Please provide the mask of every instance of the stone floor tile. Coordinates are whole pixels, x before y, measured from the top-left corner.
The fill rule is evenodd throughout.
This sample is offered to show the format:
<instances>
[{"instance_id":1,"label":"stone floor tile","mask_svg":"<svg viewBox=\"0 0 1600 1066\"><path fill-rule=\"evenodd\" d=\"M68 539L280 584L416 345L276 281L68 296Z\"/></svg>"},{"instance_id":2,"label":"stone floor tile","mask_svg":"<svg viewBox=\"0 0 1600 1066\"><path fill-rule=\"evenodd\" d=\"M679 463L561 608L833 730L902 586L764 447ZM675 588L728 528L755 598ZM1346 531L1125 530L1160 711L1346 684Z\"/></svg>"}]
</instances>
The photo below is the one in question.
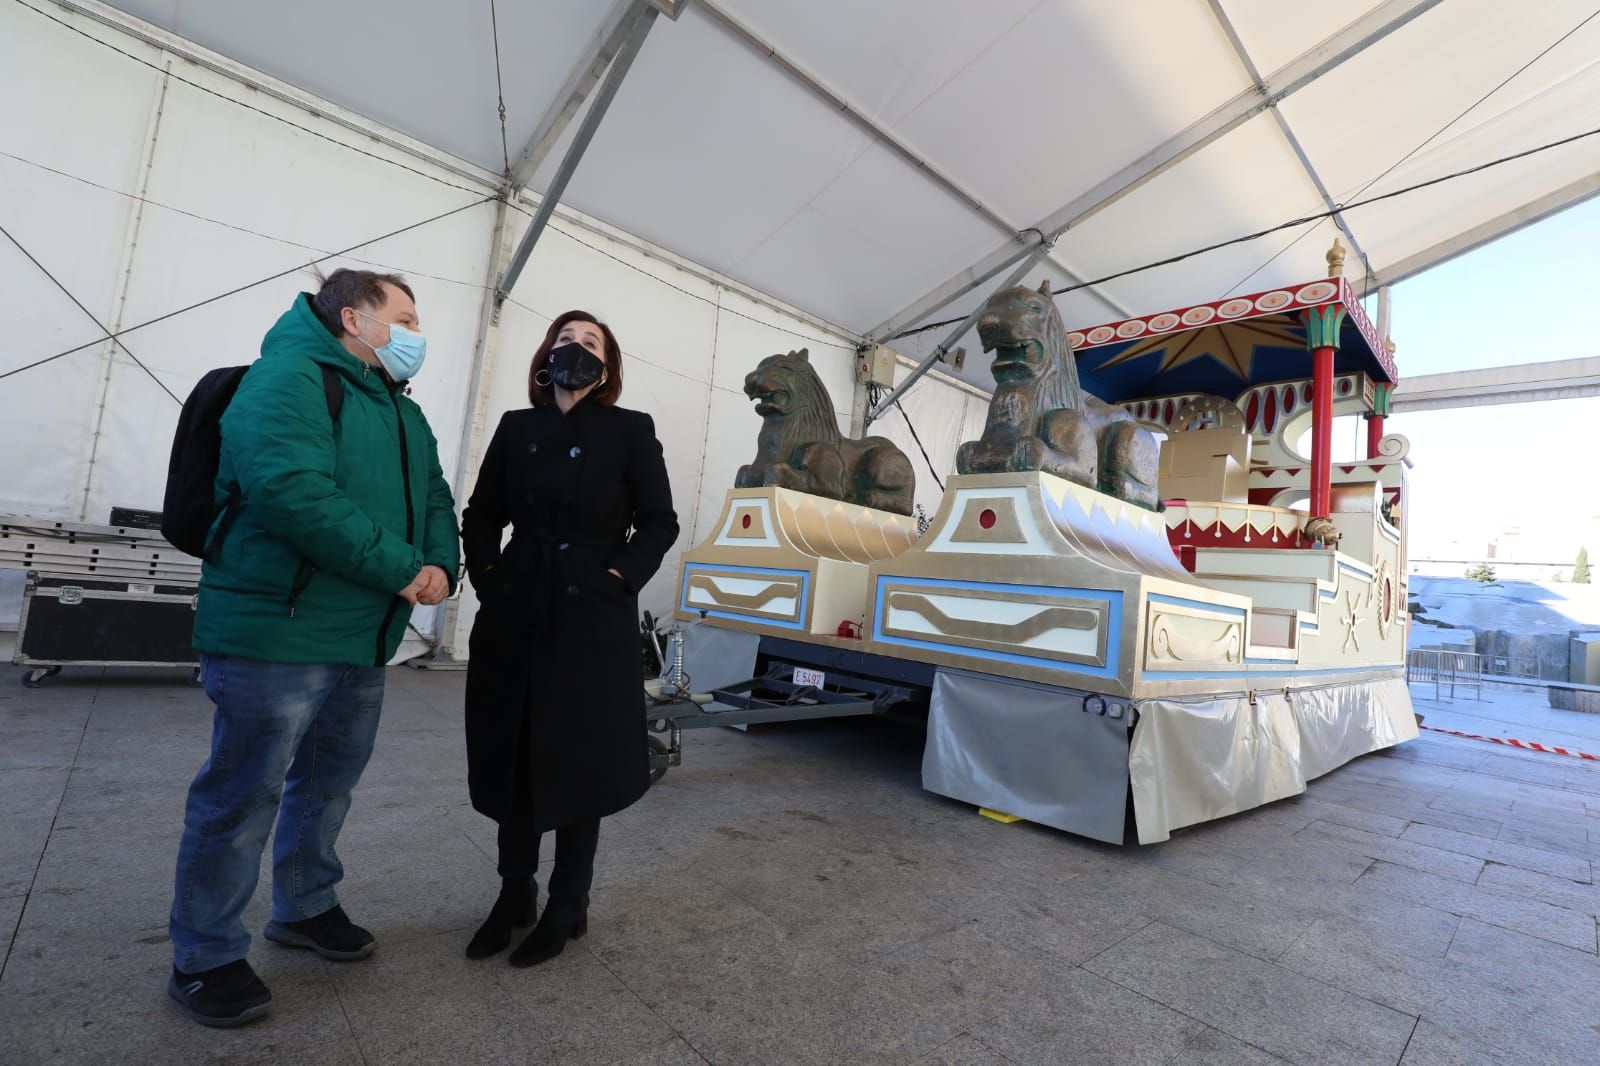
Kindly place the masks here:
<instances>
[{"instance_id":1,"label":"stone floor tile","mask_svg":"<svg viewBox=\"0 0 1600 1066\"><path fill-rule=\"evenodd\" d=\"M1340 910L1329 909L1276 961L1279 965L1371 1001L1416 1016L1431 999L1436 976L1461 920L1457 916L1386 895L1364 880L1351 888L1352 903Z\"/></svg>"},{"instance_id":2,"label":"stone floor tile","mask_svg":"<svg viewBox=\"0 0 1600 1066\"><path fill-rule=\"evenodd\" d=\"M1426 1008L1423 1017L1443 1027L1520 1054L1524 1062L1593 1063L1600 1060L1600 959L1593 953L1574 950L1465 918L1446 958L1460 977L1440 989L1436 1001Z\"/></svg>"},{"instance_id":3,"label":"stone floor tile","mask_svg":"<svg viewBox=\"0 0 1600 1066\"><path fill-rule=\"evenodd\" d=\"M1436 795L1429 800L1428 806L1437 810L1467 815L1490 820L1503 821L1513 808L1514 799L1489 794L1485 787L1486 777L1477 781L1477 788L1447 791Z\"/></svg>"},{"instance_id":4,"label":"stone floor tile","mask_svg":"<svg viewBox=\"0 0 1600 1066\"><path fill-rule=\"evenodd\" d=\"M607 1066L704 1066L708 1061L689 1044L680 1037L675 1036L660 1044L614 1061Z\"/></svg>"},{"instance_id":5,"label":"stone floor tile","mask_svg":"<svg viewBox=\"0 0 1600 1066\"><path fill-rule=\"evenodd\" d=\"M338 842L338 852L347 874L338 889L341 901L353 919L370 928L389 945L455 929L463 940L485 915L499 891L500 883L494 864L465 835L454 831L454 821L436 807L416 805L387 808L372 802L376 797L359 789Z\"/></svg>"},{"instance_id":6,"label":"stone floor tile","mask_svg":"<svg viewBox=\"0 0 1600 1066\"><path fill-rule=\"evenodd\" d=\"M1318 822L1308 827L1299 835L1311 841L1324 841L1372 858L1469 883L1475 881L1483 865L1482 861L1473 857L1419 843L1379 835L1345 826Z\"/></svg>"},{"instance_id":7,"label":"stone floor tile","mask_svg":"<svg viewBox=\"0 0 1600 1066\"><path fill-rule=\"evenodd\" d=\"M1489 838L1496 838L1503 823L1499 818L1466 813L1433 806L1425 806L1415 812L1408 820L1417 823L1431 825Z\"/></svg>"},{"instance_id":8,"label":"stone floor tile","mask_svg":"<svg viewBox=\"0 0 1600 1066\"><path fill-rule=\"evenodd\" d=\"M1498 833L1504 817L1486 817L1432 807L1428 804L1437 794L1416 793L1375 784L1336 782L1323 778L1308 785L1308 795L1358 810L1388 815L1409 822L1422 822L1494 838Z\"/></svg>"},{"instance_id":9,"label":"stone floor tile","mask_svg":"<svg viewBox=\"0 0 1600 1066\"><path fill-rule=\"evenodd\" d=\"M1340 885L1352 883L1371 863L1371 859L1333 843L1323 842L1301 835L1271 837L1239 835L1220 837L1192 837L1186 832L1157 847L1139 850L1137 857L1221 886L1253 885L1269 897L1282 897L1282 879L1288 877L1297 884Z\"/></svg>"},{"instance_id":10,"label":"stone floor tile","mask_svg":"<svg viewBox=\"0 0 1600 1066\"><path fill-rule=\"evenodd\" d=\"M1414 1018L1357 997L1284 968L1249 957L1217 943L1156 923L1085 964L1087 969L1191 1016L1255 1047L1297 1063L1397 1062L1412 1029Z\"/></svg>"},{"instance_id":11,"label":"stone floor tile","mask_svg":"<svg viewBox=\"0 0 1600 1066\"><path fill-rule=\"evenodd\" d=\"M1149 864L1136 869L1121 868L1085 874L1072 880L1073 888L1088 898L1120 901L1127 911L1218 942L1263 959L1275 958L1299 937L1311 919L1293 898L1279 898L1216 885Z\"/></svg>"},{"instance_id":12,"label":"stone floor tile","mask_svg":"<svg viewBox=\"0 0 1600 1066\"><path fill-rule=\"evenodd\" d=\"M1508 842L1502 839L1489 841L1481 837L1432 826L1412 825L1402 835L1400 839L1441 849L1573 880L1587 880L1590 875L1587 860Z\"/></svg>"},{"instance_id":13,"label":"stone floor tile","mask_svg":"<svg viewBox=\"0 0 1600 1066\"><path fill-rule=\"evenodd\" d=\"M1590 839L1588 820L1585 816L1577 821L1562 823L1535 821L1509 821L1502 826L1498 839L1511 843L1569 855L1592 862L1600 859L1600 846Z\"/></svg>"},{"instance_id":14,"label":"stone floor tile","mask_svg":"<svg viewBox=\"0 0 1600 1066\"><path fill-rule=\"evenodd\" d=\"M1286 1060L1244 1042L1217 1029L1206 1026L1199 1031L1172 1062L1173 1066L1276 1066Z\"/></svg>"},{"instance_id":15,"label":"stone floor tile","mask_svg":"<svg viewBox=\"0 0 1600 1066\"><path fill-rule=\"evenodd\" d=\"M1420 1021L1401 1059L1400 1066L1526 1066L1529 1060L1522 1055L1487 1044L1475 1036L1464 1036L1424 1019Z\"/></svg>"},{"instance_id":16,"label":"stone floor tile","mask_svg":"<svg viewBox=\"0 0 1600 1066\"><path fill-rule=\"evenodd\" d=\"M988 1047L969 1033L963 1033L917 1061L918 1066L1007 1066L1013 1061Z\"/></svg>"},{"instance_id":17,"label":"stone floor tile","mask_svg":"<svg viewBox=\"0 0 1600 1066\"><path fill-rule=\"evenodd\" d=\"M504 956L476 962L465 959L459 936L449 933L395 945L385 945L360 964L329 965L330 979L348 1023L368 1062L410 1064L461 1063L520 1064L555 1061L547 1026L561 1022L538 1013L528 1002L536 987L558 981L565 966L520 970L508 966Z\"/></svg>"},{"instance_id":18,"label":"stone floor tile","mask_svg":"<svg viewBox=\"0 0 1600 1066\"><path fill-rule=\"evenodd\" d=\"M47 923L35 921L30 906L0 986L0 1031L6 1034L6 1060L21 1063L272 1061L299 1061L300 1053L324 1055L326 1061L340 1061L339 1048L352 1034L328 979L328 965L307 952L258 952L252 963L274 994L272 1011L265 1019L230 1034L224 1044L215 1033L190 1021L165 993L172 955L164 933L136 943L100 930L100 936L65 939Z\"/></svg>"},{"instance_id":19,"label":"stone floor tile","mask_svg":"<svg viewBox=\"0 0 1600 1066\"><path fill-rule=\"evenodd\" d=\"M771 920L750 905L717 891L708 891L708 881L690 874L674 873L647 884L598 886L591 897L586 947L611 970L624 975L639 966L652 965L651 958L704 944L714 944L733 928Z\"/></svg>"},{"instance_id":20,"label":"stone floor tile","mask_svg":"<svg viewBox=\"0 0 1600 1066\"><path fill-rule=\"evenodd\" d=\"M81 723L77 728L63 728L35 719L12 722L0 721L0 736L5 737L5 743L0 745L0 773L21 770L46 771L64 771L72 766L83 739Z\"/></svg>"},{"instance_id":21,"label":"stone floor tile","mask_svg":"<svg viewBox=\"0 0 1600 1066\"><path fill-rule=\"evenodd\" d=\"M514 998L517 1006L540 1018L545 1040L544 1050L558 1062L601 1063L625 1059L653 1049L678 1034L622 982L622 974L614 972L579 942L571 943L559 957L540 966L519 972L527 982Z\"/></svg>"},{"instance_id":22,"label":"stone floor tile","mask_svg":"<svg viewBox=\"0 0 1600 1066\"><path fill-rule=\"evenodd\" d=\"M909 999L836 956L797 948L780 929L762 918L673 951L637 956L628 967L611 968L652 1011L710 1061L857 1062L908 1062L922 1057L970 1028L956 1011L939 1010L931 1003Z\"/></svg>"},{"instance_id":23,"label":"stone floor tile","mask_svg":"<svg viewBox=\"0 0 1600 1066\"><path fill-rule=\"evenodd\" d=\"M1489 861L1480 877L1477 885L1487 889L1517 897L1532 899L1592 916L1600 917L1600 886L1589 882L1579 882Z\"/></svg>"},{"instance_id":24,"label":"stone floor tile","mask_svg":"<svg viewBox=\"0 0 1600 1066\"><path fill-rule=\"evenodd\" d=\"M1480 746L1455 738L1449 738L1433 734L1424 734L1418 740L1374 753L1379 757L1422 763L1462 770L1475 770L1488 755Z\"/></svg>"},{"instance_id":25,"label":"stone floor tile","mask_svg":"<svg viewBox=\"0 0 1600 1066\"><path fill-rule=\"evenodd\" d=\"M0 959L4 959L8 954L24 908L26 897L20 894L10 896L0 897Z\"/></svg>"},{"instance_id":26,"label":"stone floor tile","mask_svg":"<svg viewBox=\"0 0 1600 1066\"><path fill-rule=\"evenodd\" d=\"M0 770L0 810L3 814L4 827L0 834L0 897L26 892L32 882L71 772L69 767Z\"/></svg>"},{"instance_id":27,"label":"stone floor tile","mask_svg":"<svg viewBox=\"0 0 1600 1066\"><path fill-rule=\"evenodd\" d=\"M963 1030L1014 1062L1166 1063L1175 1059L1201 1027L1196 1021L1104 978L1025 945L993 945L972 929L961 929L948 936L928 940L868 966L870 978L901 997L963 1020Z\"/></svg>"},{"instance_id":28,"label":"stone floor tile","mask_svg":"<svg viewBox=\"0 0 1600 1066\"><path fill-rule=\"evenodd\" d=\"M1345 778L1351 778L1398 786L1416 791L1439 792L1451 789L1469 777L1467 772L1450 768L1403 760L1377 758L1354 760L1334 772Z\"/></svg>"},{"instance_id":29,"label":"stone floor tile","mask_svg":"<svg viewBox=\"0 0 1600 1066\"><path fill-rule=\"evenodd\" d=\"M1359 809L1334 802L1321 800L1308 795L1301 802L1313 816L1315 820L1347 826L1386 836L1398 837L1409 823L1408 819Z\"/></svg>"},{"instance_id":30,"label":"stone floor tile","mask_svg":"<svg viewBox=\"0 0 1600 1066\"><path fill-rule=\"evenodd\" d=\"M1535 900L1514 898L1488 889L1396 865L1379 862L1361 879L1366 887L1466 918L1471 918L1584 951L1594 951L1594 922L1588 916Z\"/></svg>"},{"instance_id":31,"label":"stone floor tile","mask_svg":"<svg viewBox=\"0 0 1600 1066\"><path fill-rule=\"evenodd\" d=\"M1508 780L1540 785L1552 788L1566 788L1570 783L1569 766L1555 760L1537 761L1490 753L1477 768L1475 772Z\"/></svg>"},{"instance_id":32,"label":"stone floor tile","mask_svg":"<svg viewBox=\"0 0 1600 1066\"><path fill-rule=\"evenodd\" d=\"M0 810L23 813L0 828L0 861L32 835L31 854L0 866L28 876L0 898L0 928L17 925L17 942L0 984L0 1032L23 1034L7 1061L435 1062L941 1061L1270 1062L1269 1051L1252 1033L1219 1029L1087 970L1166 926L1221 945L1224 967L1196 965L1179 991L1210 1007L1251 982L1216 978L1252 966L1274 979L1250 1004L1266 1026L1307 986L1325 997L1303 1011L1307 1034L1338 1024L1347 994L1416 1016L1405 1061L1596 1062L1593 885L1489 861L1471 886L1454 879L1483 854L1526 860L1529 848L1574 874L1600 836L1600 775L1575 764L1556 774L1487 758L1550 766L1552 758L1430 736L1314 780L1304 795L1179 833L1161 846L1117 848L1029 824L1002 826L920 788L921 734L884 723L826 722L749 731L705 730L686 736L685 764L603 828L588 938L531 973L462 958L463 939L494 898L495 827L468 806L459 720L461 675L393 670L380 740L342 839L348 904L381 938L372 960L340 968L257 940L251 957L279 997L270 1019L224 1040L185 1021L163 996L171 870L187 782L205 757L211 711L204 695L173 678L72 671L44 689L0 691L0 756L40 760L80 736L54 783L0 769ZM1434 877L1368 856L1379 845L1439 869ZM265 878L245 916L257 933L269 912Z\"/></svg>"}]
</instances>

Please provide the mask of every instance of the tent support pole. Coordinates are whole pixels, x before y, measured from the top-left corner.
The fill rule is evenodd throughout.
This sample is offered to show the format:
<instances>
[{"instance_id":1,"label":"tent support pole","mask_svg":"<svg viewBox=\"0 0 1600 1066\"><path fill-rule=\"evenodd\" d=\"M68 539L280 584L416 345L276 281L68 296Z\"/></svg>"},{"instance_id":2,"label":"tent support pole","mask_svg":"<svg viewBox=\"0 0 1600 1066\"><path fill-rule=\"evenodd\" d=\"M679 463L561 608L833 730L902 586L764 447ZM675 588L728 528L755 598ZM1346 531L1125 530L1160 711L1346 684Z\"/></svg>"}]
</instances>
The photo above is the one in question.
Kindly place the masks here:
<instances>
[{"instance_id":1,"label":"tent support pole","mask_svg":"<svg viewBox=\"0 0 1600 1066\"><path fill-rule=\"evenodd\" d=\"M472 360L463 407L462 427L452 482L452 490L458 515L463 507L471 479L478 470L487 435L486 419L490 405L490 390L499 337L500 305L494 285L505 269L512 247L508 239L509 203L514 191L507 185L496 203L489 255L486 270L484 295L481 301ZM446 600L435 616L431 636L434 647L418 664L435 668L453 668L462 661L455 655L460 611L460 593Z\"/></svg>"},{"instance_id":2,"label":"tent support pole","mask_svg":"<svg viewBox=\"0 0 1600 1066\"><path fill-rule=\"evenodd\" d=\"M497 286L497 300L502 301L510 293L555 209L659 13L658 9L646 0L636 0L633 11L625 18L624 37L587 112L541 200L533 219L516 248Z\"/></svg>"},{"instance_id":3,"label":"tent support pole","mask_svg":"<svg viewBox=\"0 0 1600 1066\"><path fill-rule=\"evenodd\" d=\"M943 358L949 349L977 322L988 302L978 304L926 358L905 377L875 409L867 410L863 417L862 433L875 420L886 414L906 391ZM1035 246L1019 265L994 291L1000 292L1019 284L1024 276L1048 253L1052 245L1047 241Z\"/></svg>"},{"instance_id":4,"label":"tent support pole","mask_svg":"<svg viewBox=\"0 0 1600 1066\"><path fill-rule=\"evenodd\" d=\"M166 59L158 93L143 143L140 164L141 185L123 247L113 315L109 323L112 337L124 326L129 291L133 283L134 263L141 234L144 213L164 111L166 97L171 78L172 60ZM84 466L82 490L78 510L79 521L89 522L95 482L95 472L100 456L100 448L105 431L105 417L115 368L118 342L108 335L96 387L93 425Z\"/></svg>"}]
</instances>

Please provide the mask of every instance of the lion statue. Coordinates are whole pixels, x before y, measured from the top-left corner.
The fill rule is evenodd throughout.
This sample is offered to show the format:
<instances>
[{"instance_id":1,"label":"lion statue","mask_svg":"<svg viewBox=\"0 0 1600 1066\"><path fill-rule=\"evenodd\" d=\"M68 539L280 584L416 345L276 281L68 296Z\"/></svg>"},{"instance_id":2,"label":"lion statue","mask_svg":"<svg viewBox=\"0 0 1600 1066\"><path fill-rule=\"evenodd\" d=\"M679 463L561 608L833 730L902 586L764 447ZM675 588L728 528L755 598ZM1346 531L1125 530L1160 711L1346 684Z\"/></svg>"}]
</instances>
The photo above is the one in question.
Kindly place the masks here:
<instances>
[{"instance_id":1,"label":"lion statue","mask_svg":"<svg viewBox=\"0 0 1600 1066\"><path fill-rule=\"evenodd\" d=\"M962 444L956 457L960 474L1043 471L1152 510L1159 510L1157 441L1149 431L1140 427L1129 413L1086 393L1080 384L1071 347L1047 281L1036 291L1021 285L992 295L977 323L984 351L994 350L993 373L996 384L982 438Z\"/></svg>"},{"instance_id":2,"label":"lion statue","mask_svg":"<svg viewBox=\"0 0 1600 1066\"><path fill-rule=\"evenodd\" d=\"M915 474L907 457L888 439L875 436L858 439L845 438L840 434L829 394L810 363L807 349L767 357L745 378L744 393L755 401L755 411L763 418L755 460L739 469L735 482L737 488L773 486L795 490L907 516L912 514Z\"/></svg>"}]
</instances>

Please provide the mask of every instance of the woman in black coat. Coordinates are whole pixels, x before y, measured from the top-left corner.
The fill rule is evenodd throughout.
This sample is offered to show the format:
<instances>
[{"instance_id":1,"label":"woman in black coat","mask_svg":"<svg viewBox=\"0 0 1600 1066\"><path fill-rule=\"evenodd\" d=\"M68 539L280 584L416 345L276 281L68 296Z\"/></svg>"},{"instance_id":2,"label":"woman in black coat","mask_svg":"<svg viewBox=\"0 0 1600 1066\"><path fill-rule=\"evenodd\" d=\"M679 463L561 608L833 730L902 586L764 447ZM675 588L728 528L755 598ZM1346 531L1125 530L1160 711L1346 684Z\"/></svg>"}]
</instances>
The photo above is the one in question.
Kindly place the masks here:
<instances>
[{"instance_id":1,"label":"woman in black coat","mask_svg":"<svg viewBox=\"0 0 1600 1066\"><path fill-rule=\"evenodd\" d=\"M615 406L622 384L621 349L609 328L584 311L571 311L555 319L531 361L529 390L532 407L507 413L494 433L462 521L466 567L482 604L471 633L466 698L466 734L473 808L498 822L500 896L467 948L469 958L486 958L509 946L513 928L533 922L540 834L554 829L557 849L545 907L534 929L511 956L512 965L531 966L559 954L568 940L583 936L601 818L632 805L649 786L637 593L656 571L679 532L662 451L649 415ZM509 523L514 532L502 548L503 531Z\"/></svg>"}]
</instances>

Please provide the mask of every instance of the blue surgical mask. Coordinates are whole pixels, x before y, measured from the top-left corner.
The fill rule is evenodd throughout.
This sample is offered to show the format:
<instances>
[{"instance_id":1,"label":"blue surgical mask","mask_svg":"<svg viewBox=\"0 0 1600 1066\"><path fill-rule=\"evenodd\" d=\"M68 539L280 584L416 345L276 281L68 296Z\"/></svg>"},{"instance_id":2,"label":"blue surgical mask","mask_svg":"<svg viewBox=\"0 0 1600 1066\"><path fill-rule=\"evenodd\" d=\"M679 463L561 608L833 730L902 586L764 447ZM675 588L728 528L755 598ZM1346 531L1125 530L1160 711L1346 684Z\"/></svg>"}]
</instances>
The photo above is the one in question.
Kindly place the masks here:
<instances>
[{"instance_id":1,"label":"blue surgical mask","mask_svg":"<svg viewBox=\"0 0 1600 1066\"><path fill-rule=\"evenodd\" d=\"M381 347L374 347L362 340L374 353L385 371L397 382L409 381L420 371L426 356L426 336L396 323L388 323L357 310L358 315L388 326L391 339Z\"/></svg>"}]
</instances>

